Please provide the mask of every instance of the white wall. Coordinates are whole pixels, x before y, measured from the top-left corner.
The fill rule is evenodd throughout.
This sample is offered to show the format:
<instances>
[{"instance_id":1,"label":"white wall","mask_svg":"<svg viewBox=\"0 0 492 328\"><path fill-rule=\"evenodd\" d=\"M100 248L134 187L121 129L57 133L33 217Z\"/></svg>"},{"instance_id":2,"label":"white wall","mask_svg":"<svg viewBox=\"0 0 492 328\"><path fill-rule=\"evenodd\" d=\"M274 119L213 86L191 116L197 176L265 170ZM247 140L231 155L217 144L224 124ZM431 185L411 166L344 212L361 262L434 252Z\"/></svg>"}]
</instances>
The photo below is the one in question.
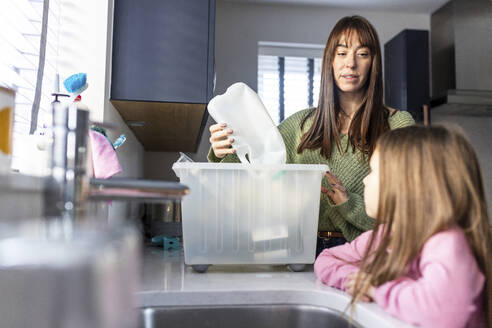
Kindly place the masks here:
<instances>
[{"instance_id":1,"label":"white wall","mask_svg":"<svg viewBox=\"0 0 492 328\"><path fill-rule=\"evenodd\" d=\"M82 93L82 101L89 107L92 120L103 121L104 115L105 91L107 42L106 30L108 6L108 0L89 0L81 2L77 2L70 0L62 0L60 11L60 32L58 62L58 71L60 75L60 91L65 91L62 83L64 79L72 74L82 72L87 73L89 88Z\"/></svg>"},{"instance_id":2,"label":"white wall","mask_svg":"<svg viewBox=\"0 0 492 328\"><path fill-rule=\"evenodd\" d=\"M374 25L380 38L381 46L403 29L430 29L430 15L422 14L408 14L354 11L310 6L264 5L226 2L218 0L216 18L216 52L217 92L223 93L228 85L236 81L243 81L256 90L257 82L257 41L269 41L325 44L334 25L341 17L358 14L365 17Z\"/></svg>"},{"instance_id":3,"label":"white wall","mask_svg":"<svg viewBox=\"0 0 492 328\"><path fill-rule=\"evenodd\" d=\"M217 81L215 93L219 94L224 92L228 86L235 82L243 81L257 91L257 47L258 41L266 41L304 43L325 44L330 32L337 21L344 16L357 14L365 17L375 26L380 38L381 46L403 29L430 29L430 15L422 14L404 14L389 12L374 12L332 9L327 7L253 4L227 2L218 0L216 5L215 50L215 57ZM160 178L168 180L175 179L174 175L171 171L171 163L178 157L177 153L153 152L145 152L145 177ZM193 154L194 159L198 161L206 161L206 156L210 145L208 127L213 121L209 120L197 154Z\"/></svg>"},{"instance_id":4,"label":"white wall","mask_svg":"<svg viewBox=\"0 0 492 328\"><path fill-rule=\"evenodd\" d=\"M143 148L129 128L125 125L121 117L109 101L110 95L111 63L113 0L87 0L78 2L71 0L62 0L61 17L61 25L59 59L59 71L63 78L77 72L87 72L89 88L82 93L82 101L89 107L91 114L91 119L97 121L111 122L119 125L118 129L107 132L112 140L124 133L127 138L126 143L116 151L123 170L118 177L141 177L143 173L143 159L144 153ZM138 214L136 206L125 203L114 202L109 208L109 218L134 217Z\"/></svg>"}]
</instances>

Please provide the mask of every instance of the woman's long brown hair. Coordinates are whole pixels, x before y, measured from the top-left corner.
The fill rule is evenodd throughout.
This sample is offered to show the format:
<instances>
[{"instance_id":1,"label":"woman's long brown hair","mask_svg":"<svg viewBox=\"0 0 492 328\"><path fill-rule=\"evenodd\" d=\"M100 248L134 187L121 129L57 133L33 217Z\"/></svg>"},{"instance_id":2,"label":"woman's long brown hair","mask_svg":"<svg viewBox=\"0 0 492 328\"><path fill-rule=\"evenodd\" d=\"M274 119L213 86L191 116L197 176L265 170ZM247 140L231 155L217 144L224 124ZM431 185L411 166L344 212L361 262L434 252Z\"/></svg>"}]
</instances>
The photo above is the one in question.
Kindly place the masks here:
<instances>
[{"instance_id":1,"label":"woman's long brown hair","mask_svg":"<svg viewBox=\"0 0 492 328\"><path fill-rule=\"evenodd\" d=\"M324 52L322 64L322 71L320 87L319 103L317 108L303 119L301 123L301 130L309 116L314 115L313 123L309 129L303 136L296 152L300 153L305 149L316 149L321 148L321 154L329 160L335 143L341 152L340 135L340 123L339 116L340 110L338 95L339 91L334 83L333 70L332 66L336 49L343 35L348 44L352 33L357 33L361 44L369 48L372 60L369 77L365 87L365 93L361 107L355 114L350 125L348 135L353 151L357 148L365 155L372 155L377 138L383 133L389 129L388 117L390 111L384 106L383 97L383 89L381 55L380 45L377 33L373 26L364 18L359 16L345 17L338 21L329 36Z\"/></svg>"},{"instance_id":2,"label":"woman's long brown hair","mask_svg":"<svg viewBox=\"0 0 492 328\"><path fill-rule=\"evenodd\" d=\"M365 282L361 274L357 277L352 301L354 305L367 290L368 285L378 286L388 281L396 279L406 273L407 265L417 258L427 240L436 233L458 226L463 230L481 271L486 279L484 291L484 312L488 317L488 327L492 327L492 260L489 253L492 249L492 230L489 220L482 176L477 157L471 145L461 133L456 130L438 126L434 127L413 126L388 132L378 140L374 154L379 156L379 198L376 221L373 233L360 266L360 272L369 273Z\"/></svg>"}]
</instances>

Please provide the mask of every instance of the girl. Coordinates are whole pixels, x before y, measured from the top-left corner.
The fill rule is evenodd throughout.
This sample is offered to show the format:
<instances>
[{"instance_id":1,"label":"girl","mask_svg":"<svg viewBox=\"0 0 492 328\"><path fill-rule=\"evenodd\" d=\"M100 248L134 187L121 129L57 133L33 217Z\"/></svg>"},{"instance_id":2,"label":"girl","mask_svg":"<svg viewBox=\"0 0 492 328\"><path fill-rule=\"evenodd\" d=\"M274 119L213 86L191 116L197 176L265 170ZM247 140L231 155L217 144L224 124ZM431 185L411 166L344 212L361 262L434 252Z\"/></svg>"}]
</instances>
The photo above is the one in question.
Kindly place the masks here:
<instances>
[{"instance_id":1,"label":"girl","mask_svg":"<svg viewBox=\"0 0 492 328\"><path fill-rule=\"evenodd\" d=\"M323 56L319 102L317 107L299 111L282 122L278 127L285 143L287 154L287 163L306 164L327 164L332 171L326 173L321 194L317 255L324 248L345 243L352 240L363 232L373 228L374 220L366 215L364 207L362 180L369 172L368 157L372 153L377 138L388 130L410 125L415 122L408 112L394 110L384 105L380 43L376 30L365 18L359 16L343 17L332 30L327 41ZM231 146L234 141L231 135L233 131L224 124L215 124L210 127L212 145L208 158L211 162L240 162Z\"/></svg>"},{"instance_id":2,"label":"girl","mask_svg":"<svg viewBox=\"0 0 492 328\"><path fill-rule=\"evenodd\" d=\"M461 134L442 127L422 127L418 126L395 130L385 134L377 141L376 148L370 160L371 173L364 179L364 192L367 215L376 218L374 230L366 232L350 243L323 251L314 263L315 274L324 284L345 290L352 295L352 305L359 300L375 302L388 312L407 322L427 327L492 327L491 315L492 311L492 259L489 253L492 249L492 229L489 222L481 173L476 155L470 144Z\"/></svg>"}]
</instances>

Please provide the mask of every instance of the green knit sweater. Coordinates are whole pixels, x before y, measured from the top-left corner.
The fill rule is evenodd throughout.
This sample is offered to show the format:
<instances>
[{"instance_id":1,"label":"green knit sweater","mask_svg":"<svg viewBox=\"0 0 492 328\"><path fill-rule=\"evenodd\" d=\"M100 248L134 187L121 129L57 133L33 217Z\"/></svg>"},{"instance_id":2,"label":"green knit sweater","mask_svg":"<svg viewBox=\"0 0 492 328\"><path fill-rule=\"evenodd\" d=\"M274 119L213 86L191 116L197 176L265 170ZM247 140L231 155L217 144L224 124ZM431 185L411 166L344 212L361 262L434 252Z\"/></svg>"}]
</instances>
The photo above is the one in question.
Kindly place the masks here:
<instances>
[{"instance_id":1,"label":"green knit sweater","mask_svg":"<svg viewBox=\"0 0 492 328\"><path fill-rule=\"evenodd\" d=\"M321 193L318 231L335 231L342 232L347 240L351 241L363 232L372 229L375 220L366 215L363 196L364 187L362 180L369 172L369 165L367 161L360 162L360 150L353 151L350 145L347 149L348 135L341 135L342 153L337 147L333 147L331 158L328 160L320 154L320 149L314 150L304 150L300 155L296 152L302 135L312 126L314 115L310 116L304 125L303 132L300 128L300 122L312 109L308 109L297 112L283 121L278 127L285 144L287 155L286 163L297 164L325 164L329 166L331 172L337 176L342 182L349 194L349 200L335 206L326 194ZM411 115L405 111L396 111L389 119L390 128L395 129L411 125L415 123ZM215 162L234 163L240 161L235 154L228 155L221 159L217 158L211 148L208 155L208 161ZM322 185L328 187L327 179L323 176Z\"/></svg>"}]
</instances>

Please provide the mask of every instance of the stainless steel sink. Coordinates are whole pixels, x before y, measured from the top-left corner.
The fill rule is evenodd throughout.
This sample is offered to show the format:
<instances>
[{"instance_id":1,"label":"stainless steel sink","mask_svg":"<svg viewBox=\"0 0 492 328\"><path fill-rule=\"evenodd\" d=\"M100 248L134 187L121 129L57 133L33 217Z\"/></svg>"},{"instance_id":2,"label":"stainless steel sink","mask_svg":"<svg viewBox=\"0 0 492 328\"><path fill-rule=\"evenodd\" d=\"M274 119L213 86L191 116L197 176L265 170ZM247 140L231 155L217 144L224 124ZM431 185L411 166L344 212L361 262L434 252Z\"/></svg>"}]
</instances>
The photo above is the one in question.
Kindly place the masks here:
<instances>
[{"instance_id":1,"label":"stainless steel sink","mask_svg":"<svg viewBox=\"0 0 492 328\"><path fill-rule=\"evenodd\" d=\"M159 328L163 327L182 328L230 328L269 328L280 327L284 328L313 327L336 328L361 327L357 322L351 321L340 312L329 308L306 305L246 305L242 306L191 306L169 307L151 307L142 309L140 315L140 328Z\"/></svg>"}]
</instances>

